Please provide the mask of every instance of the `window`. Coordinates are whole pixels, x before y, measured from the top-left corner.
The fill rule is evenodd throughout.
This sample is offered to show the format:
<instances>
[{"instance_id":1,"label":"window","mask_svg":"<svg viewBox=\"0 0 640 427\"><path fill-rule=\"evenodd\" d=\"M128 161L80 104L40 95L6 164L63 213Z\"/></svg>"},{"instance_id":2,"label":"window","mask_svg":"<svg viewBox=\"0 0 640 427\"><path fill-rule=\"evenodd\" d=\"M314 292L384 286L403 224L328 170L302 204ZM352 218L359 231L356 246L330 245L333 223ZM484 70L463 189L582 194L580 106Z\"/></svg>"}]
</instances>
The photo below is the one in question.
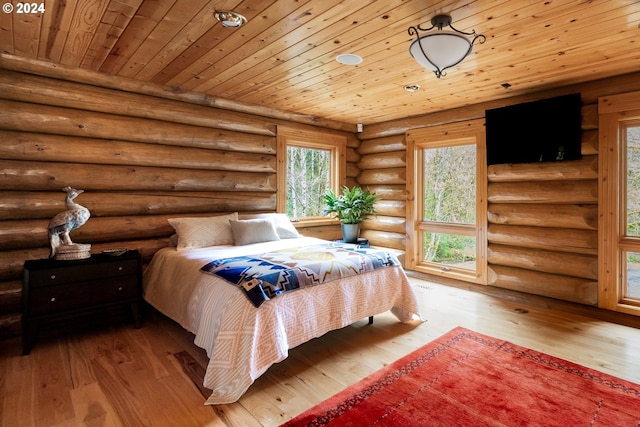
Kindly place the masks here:
<instances>
[{"instance_id":1,"label":"window","mask_svg":"<svg viewBox=\"0 0 640 427\"><path fill-rule=\"evenodd\" d=\"M441 268L457 267L475 271L476 251L476 242L474 226L476 221L476 155L475 144L464 144L445 147L427 148L422 150L423 170L424 175L422 199L423 209L423 220L435 224L467 226L473 233L466 235L459 230L456 234L429 232L422 233L422 261L439 263Z\"/></svg>"},{"instance_id":2,"label":"window","mask_svg":"<svg viewBox=\"0 0 640 427\"><path fill-rule=\"evenodd\" d=\"M287 148L287 165L286 169L287 177L286 212L290 218L318 217L323 215L323 204L319 196L331 188L331 151L326 149L309 148L290 145Z\"/></svg>"},{"instance_id":3,"label":"window","mask_svg":"<svg viewBox=\"0 0 640 427\"><path fill-rule=\"evenodd\" d=\"M599 148L599 169L600 219L599 226L601 238L599 242L599 285L599 307L640 315L640 91L635 93L616 95L599 99L598 111L600 115L599 128L600 135Z\"/></svg>"},{"instance_id":4,"label":"window","mask_svg":"<svg viewBox=\"0 0 640 427\"><path fill-rule=\"evenodd\" d=\"M624 216L626 225L625 239L633 239L635 251L625 251L626 255L625 278L621 296L623 301L640 305L640 244L637 240L640 236L640 121L623 127L622 135L624 151L623 161L626 165L626 177L625 188L623 192L626 196L623 208L625 212Z\"/></svg>"},{"instance_id":5,"label":"window","mask_svg":"<svg viewBox=\"0 0 640 427\"><path fill-rule=\"evenodd\" d=\"M327 189L331 188L338 193L345 180L346 158L346 136L278 127L277 159L278 169L277 212L286 212L289 217L294 220L318 218L323 217L324 206L321 201L321 197Z\"/></svg>"},{"instance_id":6,"label":"window","mask_svg":"<svg viewBox=\"0 0 640 427\"><path fill-rule=\"evenodd\" d=\"M484 128L482 120L439 126L407 132L408 158L407 164L409 175L407 182L408 203L408 223L411 228L407 250L409 267L415 270L477 283L486 283L486 174L484 140Z\"/></svg>"}]
</instances>

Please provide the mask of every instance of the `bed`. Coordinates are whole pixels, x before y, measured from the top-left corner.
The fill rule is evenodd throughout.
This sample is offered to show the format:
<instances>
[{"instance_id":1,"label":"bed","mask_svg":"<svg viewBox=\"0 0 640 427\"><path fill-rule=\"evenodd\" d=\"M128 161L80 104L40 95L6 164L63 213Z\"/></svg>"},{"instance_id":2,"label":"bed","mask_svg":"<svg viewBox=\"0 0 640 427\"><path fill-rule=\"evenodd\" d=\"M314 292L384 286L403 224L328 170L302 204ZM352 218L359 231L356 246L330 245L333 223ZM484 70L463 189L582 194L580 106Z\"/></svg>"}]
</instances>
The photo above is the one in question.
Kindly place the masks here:
<instances>
[{"instance_id":1,"label":"bed","mask_svg":"<svg viewBox=\"0 0 640 427\"><path fill-rule=\"evenodd\" d=\"M215 217L216 225L194 226L192 218L168 220L176 230L178 238L177 246L160 249L154 256L144 274L144 298L148 303L195 335L194 343L205 350L209 358L203 383L212 393L205 404L223 404L237 401L257 378L273 364L286 359L289 349L331 331L347 326L357 321L390 310L402 323L421 319L416 297L402 267L398 263L319 284L288 291L256 303L249 298L246 287L235 285L215 274L202 269L217 259L234 260L240 257L296 251L310 247L336 247L335 243L315 238L300 236L286 218L274 215L254 220L264 228L265 222L270 222L272 230L265 234L258 230L250 220L243 221L232 215ZM246 233L228 227L231 222L232 226L251 224Z\"/></svg>"}]
</instances>

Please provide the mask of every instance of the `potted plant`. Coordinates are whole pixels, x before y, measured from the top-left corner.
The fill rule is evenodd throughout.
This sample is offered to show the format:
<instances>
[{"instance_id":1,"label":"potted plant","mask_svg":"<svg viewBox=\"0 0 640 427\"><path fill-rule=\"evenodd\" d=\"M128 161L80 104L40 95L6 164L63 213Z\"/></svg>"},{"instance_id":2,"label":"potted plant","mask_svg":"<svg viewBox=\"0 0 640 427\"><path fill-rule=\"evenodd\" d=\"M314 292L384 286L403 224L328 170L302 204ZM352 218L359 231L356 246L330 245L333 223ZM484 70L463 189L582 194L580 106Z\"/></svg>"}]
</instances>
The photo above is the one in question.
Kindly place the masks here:
<instances>
[{"instance_id":1,"label":"potted plant","mask_svg":"<svg viewBox=\"0 0 640 427\"><path fill-rule=\"evenodd\" d=\"M325 215L332 214L341 221L343 240L347 243L356 243L359 235L359 226L361 222L367 219L367 215L375 215L374 205L377 199L376 193L372 193L367 190L363 190L359 187L354 187L350 189L346 186L342 186L342 194L336 195L333 189L329 189L322 197L325 207Z\"/></svg>"}]
</instances>

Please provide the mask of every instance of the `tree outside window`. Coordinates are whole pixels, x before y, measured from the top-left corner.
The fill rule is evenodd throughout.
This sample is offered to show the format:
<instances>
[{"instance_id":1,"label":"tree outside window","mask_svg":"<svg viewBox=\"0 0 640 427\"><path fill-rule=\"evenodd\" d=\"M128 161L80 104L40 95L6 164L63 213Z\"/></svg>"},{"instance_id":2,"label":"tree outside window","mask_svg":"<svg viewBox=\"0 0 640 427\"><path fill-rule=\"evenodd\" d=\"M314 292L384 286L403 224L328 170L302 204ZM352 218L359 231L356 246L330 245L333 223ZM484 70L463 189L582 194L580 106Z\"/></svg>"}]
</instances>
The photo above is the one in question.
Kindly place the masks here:
<instances>
[{"instance_id":1,"label":"tree outside window","mask_svg":"<svg viewBox=\"0 0 640 427\"><path fill-rule=\"evenodd\" d=\"M423 149L424 192L423 199L423 221L428 221L449 224L461 224L476 225L476 144ZM475 236L465 236L456 234L440 233L423 233L423 259L430 262L454 264L462 268L475 268L468 262L476 260L476 243Z\"/></svg>"},{"instance_id":2,"label":"tree outside window","mask_svg":"<svg viewBox=\"0 0 640 427\"><path fill-rule=\"evenodd\" d=\"M331 186L330 174L331 170L331 154L330 150L291 146L287 146L287 175L286 212L290 218L322 217L324 208L321 197Z\"/></svg>"},{"instance_id":3,"label":"tree outside window","mask_svg":"<svg viewBox=\"0 0 640 427\"><path fill-rule=\"evenodd\" d=\"M277 208L277 212L286 212L289 217L295 220L316 219L324 217L324 205L322 201L322 195L330 188L337 192L345 182L346 156L346 137L341 135L279 127L277 139L277 161L278 169Z\"/></svg>"}]
</instances>

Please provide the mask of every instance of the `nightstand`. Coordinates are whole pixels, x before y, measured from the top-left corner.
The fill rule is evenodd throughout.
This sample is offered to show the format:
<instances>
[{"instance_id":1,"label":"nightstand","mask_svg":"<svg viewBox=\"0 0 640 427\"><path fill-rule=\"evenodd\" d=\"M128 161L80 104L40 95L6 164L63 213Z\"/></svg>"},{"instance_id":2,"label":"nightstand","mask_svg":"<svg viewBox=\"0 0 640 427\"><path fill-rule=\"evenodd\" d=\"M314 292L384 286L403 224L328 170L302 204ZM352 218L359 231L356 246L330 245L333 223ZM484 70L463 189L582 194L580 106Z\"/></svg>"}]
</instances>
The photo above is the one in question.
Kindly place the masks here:
<instances>
[{"instance_id":1,"label":"nightstand","mask_svg":"<svg viewBox=\"0 0 640 427\"><path fill-rule=\"evenodd\" d=\"M39 324L51 320L68 317L75 317L100 311L119 305L129 305L136 329L140 327L139 304L142 298L142 261L140 253L136 250L130 250L121 255L94 254L90 258L81 260L55 260L51 259L27 260L24 265L23 296L23 354L28 355L34 343Z\"/></svg>"}]
</instances>

